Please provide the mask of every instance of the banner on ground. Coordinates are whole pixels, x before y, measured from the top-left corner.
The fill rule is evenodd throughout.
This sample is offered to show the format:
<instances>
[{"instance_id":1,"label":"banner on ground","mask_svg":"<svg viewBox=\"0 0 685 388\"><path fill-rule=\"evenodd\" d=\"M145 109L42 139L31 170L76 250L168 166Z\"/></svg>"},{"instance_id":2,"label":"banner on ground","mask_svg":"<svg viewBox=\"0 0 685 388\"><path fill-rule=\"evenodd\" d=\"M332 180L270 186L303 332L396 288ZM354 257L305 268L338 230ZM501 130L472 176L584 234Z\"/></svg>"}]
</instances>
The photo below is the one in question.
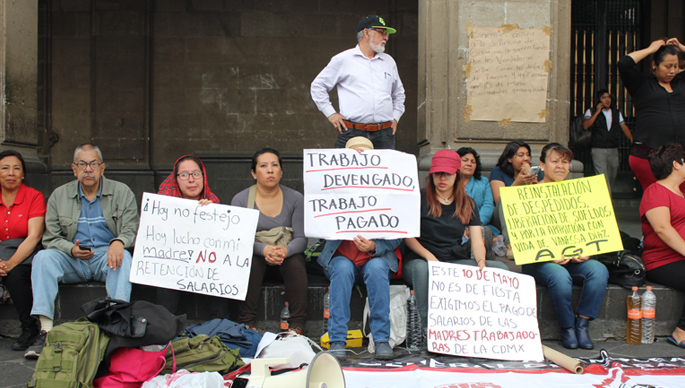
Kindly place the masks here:
<instances>
[{"instance_id":1,"label":"banner on ground","mask_svg":"<svg viewBox=\"0 0 685 388\"><path fill-rule=\"evenodd\" d=\"M604 175L598 175L591 177L567 180L558 182L520 186L501 187L500 191L504 216L515 261L517 265L560 259L564 256L590 256L624 249Z\"/></svg>"},{"instance_id":2,"label":"banner on ground","mask_svg":"<svg viewBox=\"0 0 685 388\"><path fill-rule=\"evenodd\" d=\"M479 368L420 368L413 366L399 368L394 365L387 369L372 369L343 367L346 386L351 387L378 388L394 387L399 388L412 388L416 387L429 388L509 388L532 387L590 387L613 388L640 388L645 387L678 388L683 386L683 369L675 370L628 370L623 368L622 363L616 362L611 369L594 365L583 374L572 374L563 369L552 371L533 368L525 370L490 370ZM430 360L432 365L437 362Z\"/></svg>"},{"instance_id":3,"label":"banner on ground","mask_svg":"<svg viewBox=\"0 0 685 388\"><path fill-rule=\"evenodd\" d=\"M305 193L305 233L308 237L338 240L350 240L361 234L368 238L381 239L393 239L420 236L420 184L418 180L417 163L414 155L392 150L367 150L361 153L351 149L304 149L303 154L303 170Z\"/></svg>"},{"instance_id":4,"label":"banner on ground","mask_svg":"<svg viewBox=\"0 0 685 388\"><path fill-rule=\"evenodd\" d=\"M544 360L538 324L535 281L531 276L488 267L481 270L477 267L448 263L429 261L427 344L429 351L460 356L517 361L529 360L540 361Z\"/></svg>"},{"instance_id":5,"label":"banner on ground","mask_svg":"<svg viewBox=\"0 0 685 388\"><path fill-rule=\"evenodd\" d=\"M259 212L253 209L216 204L201 206L198 201L147 193L143 193L140 223L137 235L130 277L130 281L134 283L240 300L244 300L246 295L252 259L253 247Z\"/></svg>"}]
</instances>

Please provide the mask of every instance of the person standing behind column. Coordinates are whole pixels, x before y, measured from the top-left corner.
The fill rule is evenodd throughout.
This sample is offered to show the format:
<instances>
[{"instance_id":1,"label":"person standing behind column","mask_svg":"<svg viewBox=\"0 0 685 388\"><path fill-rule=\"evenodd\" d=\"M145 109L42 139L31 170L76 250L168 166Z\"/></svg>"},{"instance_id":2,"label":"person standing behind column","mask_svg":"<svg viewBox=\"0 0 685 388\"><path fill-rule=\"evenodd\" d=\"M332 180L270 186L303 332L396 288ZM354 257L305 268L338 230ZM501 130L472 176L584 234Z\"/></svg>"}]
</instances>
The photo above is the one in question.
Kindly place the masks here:
<instances>
[{"instance_id":1,"label":"person standing behind column","mask_svg":"<svg viewBox=\"0 0 685 388\"><path fill-rule=\"evenodd\" d=\"M100 148L91 144L84 144L76 148L72 165L73 174L78 179L56 188L48 200L45 224L45 230L42 241L45 248L34 257L31 278L33 286L33 307L30 313L40 319L41 332L25 353L25 358L38 358L44 346L46 335L52 328L59 283L78 283L93 280L106 283L107 295L114 299L129 301L132 287L129 279L132 256L126 249L134 246L139 220L138 210L134 194L126 184L104 178L105 166Z\"/></svg>"},{"instance_id":2,"label":"person standing behind column","mask_svg":"<svg viewBox=\"0 0 685 388\"><path fill-rule=\"evenodd\" d=\"M348 140L357 136L362 136L371 140L376 149L394 149L397 125L404 111L405 92L394 60L390 55L383 53L390 34L394 34L396 30L386 26L383 19L374 15L362 17L357 27L357 46L337 54L312 82L310 91L313 100L319 109L339 133L335 148L344 148ZM340 113L335 112L328 93L337 86Z\"/></svg>"},{"instance_id":3,"label":"person standing behind column","mask_svg":"<svg viewBox=\"0 0 685 388\"><path fill-rule=\"evenodd\" d=\"M595 172L598 175L604 173L610 195L612 192L612 186L615 180L619 166L619 158L618 149L621 130L632 144L633 139L629 128L625 123L621 112L614 108L614 97L609 93L607 89L601 89L596 94L596 108L591 108L586 111L584 116L583 127L586 130L591 130L592 159Z\"/></svg>"}]
</instances>

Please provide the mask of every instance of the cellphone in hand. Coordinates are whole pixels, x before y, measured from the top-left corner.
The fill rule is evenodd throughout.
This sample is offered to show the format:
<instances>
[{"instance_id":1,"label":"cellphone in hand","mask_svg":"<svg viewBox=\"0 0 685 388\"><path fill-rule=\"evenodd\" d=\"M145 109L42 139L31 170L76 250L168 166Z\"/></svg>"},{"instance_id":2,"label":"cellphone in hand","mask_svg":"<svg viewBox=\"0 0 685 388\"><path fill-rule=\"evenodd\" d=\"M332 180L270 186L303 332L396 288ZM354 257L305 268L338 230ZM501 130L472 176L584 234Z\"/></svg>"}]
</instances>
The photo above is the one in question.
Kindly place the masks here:
<instances>
[{"instance_id":1,"label":"cellphone in hand","mask_svg":"<svg viewBox=\"0 0 685 388\"><path fill-rule=\"evenodd\" d=\"M538 174L540 170L540 166L532 166L529 171L528 174Z\"/></svg>"},{"instance_id":2,"label":"cellphone in hand","mask_svg":"<svg viewBox=\"0 0 685 388\"><path fill-rule=\"evenodd\" d=\"M79 248L80 250L84 250L91 251L92 250L91 247L80 245L79 244Z\"/></svg>"}]
</instances>

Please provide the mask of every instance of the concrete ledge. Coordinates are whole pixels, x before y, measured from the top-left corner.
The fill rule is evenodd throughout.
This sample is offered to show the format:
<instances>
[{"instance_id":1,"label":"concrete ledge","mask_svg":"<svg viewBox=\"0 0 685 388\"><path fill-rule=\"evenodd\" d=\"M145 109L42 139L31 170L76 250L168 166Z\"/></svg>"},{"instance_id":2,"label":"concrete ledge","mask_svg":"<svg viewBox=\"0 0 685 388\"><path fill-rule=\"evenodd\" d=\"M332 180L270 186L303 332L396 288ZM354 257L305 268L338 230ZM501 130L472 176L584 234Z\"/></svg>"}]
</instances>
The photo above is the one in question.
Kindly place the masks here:
<instances>
[{"instance_id":1,"label":"concrete ledge","mask_svg":"<svg viewBox=\"0 0 685 388\"><path fill-rule=\"evenodd\" d=\"M625 338L626 312L626 299L630 291L615 285L609 285L598 318L589 326L592 339L601 340ZM58 323L75 320L83 315L80 309L80 305L107 294L103 283L86 283L84 284L62 285L57 303ZM658 299L656 321L656 336L667 336L671 334L685 303L685 294L660 285L650 283ZM278 332L279 322L279 315L285 301L285 292L282 284L265 283L262 289L260 308L258 312L258 329ZM323 296L328 286L327 278L309 274L309 299L306 330L310 337L320 336L323 332ZM546 289L538 286L537 291L539 325L543 341L560 339L560 334L553 308ZM196 299L196 295L188 293L182 296L179 310L187 314L189 324L202 322L208 319L207 311ZM0 305L0 335L16 337L19 333L19 325L14 307L10 305ZM366 292L365 288L359 288L360 292L354 289L351 298L351 316L350 329L361 329ZM155 289L147 286L134 285L132 299L155 302ZM237 320L238 302L231 301L230 319ZM574 285L574 306L579 302L581 288Z\"/></svg>"}]
</instances>

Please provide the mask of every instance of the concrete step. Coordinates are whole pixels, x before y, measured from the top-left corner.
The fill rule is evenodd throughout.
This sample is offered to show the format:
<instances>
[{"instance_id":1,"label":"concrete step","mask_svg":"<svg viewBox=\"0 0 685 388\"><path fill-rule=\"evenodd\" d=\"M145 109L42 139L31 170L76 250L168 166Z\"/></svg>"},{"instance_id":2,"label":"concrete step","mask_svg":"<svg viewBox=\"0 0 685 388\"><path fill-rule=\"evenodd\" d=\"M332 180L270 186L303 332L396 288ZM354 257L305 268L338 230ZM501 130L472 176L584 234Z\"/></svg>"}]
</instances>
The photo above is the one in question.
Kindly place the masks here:
<instances>
[{"instance_id":1,"label":"concrete step","mask_svg":"<svg viewBox=\"0 0 685 388\"><path fill-rule=\"evenodd\" d=\"M610 283L605 294L603 304L597 319L591 323L590 331L592 339L601 340L624 339L626 335L626 299L630 291ZM103 283L84 283L86 284L62 285L57 303L58 323L77 319L83 315L80 309L80 305L107 294ZM656 317L656 336L667 336L671 334L679 318L685 303L685 294L660 285L648 283L652 285L658 299ZM279 331L279 315L286 299L283 284L265 283L262 289L258 326L261 331ZM323 298L328 286L328 280L324 277L309 275L309 299L306 330L308 335L313 338L323 334ZM539 328L543 340L557 340L561 338L551 301L545 288L538 286L537 291ZM189 324L202 322L209 319L206 308L196 300L196 294L183 294L179 310L187 314ZM15 336L19 334L19 325L14 307L10 305L0 305L0 335ZM353 290L351 298L351 316L350 329L361 329L366 290L360 286L359 291ZM133 285L132 300L147 300L155 303L155 289L147 286ZM237 320L238 302L231 301L230 319ZM581 287L574 286L574 307L580 298Z\"/></svg>"}]
</instances>

